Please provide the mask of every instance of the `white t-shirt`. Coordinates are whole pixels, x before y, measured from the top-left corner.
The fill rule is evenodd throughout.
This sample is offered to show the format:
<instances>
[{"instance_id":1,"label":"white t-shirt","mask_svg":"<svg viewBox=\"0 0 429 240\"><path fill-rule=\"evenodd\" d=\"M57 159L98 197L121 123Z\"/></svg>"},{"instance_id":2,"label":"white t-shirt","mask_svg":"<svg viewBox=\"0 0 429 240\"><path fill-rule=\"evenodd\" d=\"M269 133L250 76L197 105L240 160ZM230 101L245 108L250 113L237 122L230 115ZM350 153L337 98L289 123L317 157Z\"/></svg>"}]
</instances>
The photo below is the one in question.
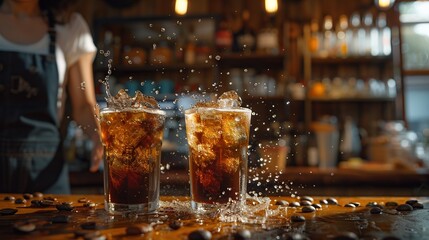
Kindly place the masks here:
<instances>
[{"instance_id":1,"label":"white t-shirt","mask_svg":"<svg viewBox=\"0 0 429 240\"><path fill-rule=\"evenodd\" d=\"M92 53L94 57L97 50L86 22L79 13L73 13L69 22L63 25L56 24L55 28L57 33L56 38L56 58L58 69L59 83L58 100L57 102L59 117L62 116L65 98L64 89L67 81L66 76L67 68L73 64L85 53ZM49 35L47 34L37 42L29 45L17 44L9 41L0 34L0 50L9 51L23 52L48 55L49 51Z\"/></svg>"}]
</instances>

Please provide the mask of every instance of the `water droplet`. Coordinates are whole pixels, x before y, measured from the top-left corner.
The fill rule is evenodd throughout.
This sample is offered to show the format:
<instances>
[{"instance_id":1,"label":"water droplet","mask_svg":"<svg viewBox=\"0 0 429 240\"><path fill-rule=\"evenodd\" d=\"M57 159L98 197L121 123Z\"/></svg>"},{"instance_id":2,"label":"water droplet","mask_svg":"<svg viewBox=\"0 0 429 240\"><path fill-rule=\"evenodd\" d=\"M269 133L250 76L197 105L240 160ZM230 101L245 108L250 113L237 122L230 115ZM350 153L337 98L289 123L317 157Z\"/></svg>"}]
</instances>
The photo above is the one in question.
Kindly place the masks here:
<instances>
[{"instance_id":1,"label":"water droplet","mask_svg":"<svg viewBox=\"0 0 429 240\"><path fill-rule=\"evenodd\" d=\"M166 29L162 27L160 30L162 31L160 32L165 32L166 30Z\"/></svg>"},{"instance_id":2,"label":"water droplet","mask_svg":"<svg viewBox=\"0 0 429 240\"><path fill-rule=\"evenodd\" d=\"M84 81L80 83L80 86L81 90L85 90L86 88L85 82Z\"/></svg>"},{"instance_id":3,"label":"water droplet","mask_svg":"<svg viewBox=\"0 0 429 240\"><path fill-rule=\"evenodd\" d=\"M215 58L215 59L219 61L221 58L221 56L220 55L216 55Z\"/></svg>"}]
</instances>

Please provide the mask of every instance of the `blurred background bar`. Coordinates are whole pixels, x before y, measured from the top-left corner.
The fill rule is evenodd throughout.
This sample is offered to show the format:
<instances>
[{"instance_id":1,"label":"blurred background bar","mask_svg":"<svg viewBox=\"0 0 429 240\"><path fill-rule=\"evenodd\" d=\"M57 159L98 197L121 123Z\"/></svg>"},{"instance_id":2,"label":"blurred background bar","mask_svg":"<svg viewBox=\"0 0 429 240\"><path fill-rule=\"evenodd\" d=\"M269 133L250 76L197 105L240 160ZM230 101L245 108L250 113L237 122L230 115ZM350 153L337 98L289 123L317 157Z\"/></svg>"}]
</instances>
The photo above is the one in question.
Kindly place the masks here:
<instances>
[{"instance_id":1,"label":"blurred background bar","mask_svg":"<svg viewBox=\"0 0 429 240\"><path fill-rule=\"evenodd\" d=\"M251 143L249 147L249 190L277 195L429 195L429 187L429 46L429 1L358 0L354 1L326 0L168 0L160 1L138 0L96 0L78 2L76 9L89 22L98 51L94 64L94 74L98 103L104 105L105 89L99 80L108 78L112 94L123 88L133 95L136 90L155 97L167 115L162 157L161 194L189 195L188 154L183 111L202 99L209 99L227 90L236 90L243 99L243 105L252 109ZM102 173L88 173L91 143L75 123L69 122L65 153L69 166L73 193L103 193Z\"/></svg>"}]
</instances>

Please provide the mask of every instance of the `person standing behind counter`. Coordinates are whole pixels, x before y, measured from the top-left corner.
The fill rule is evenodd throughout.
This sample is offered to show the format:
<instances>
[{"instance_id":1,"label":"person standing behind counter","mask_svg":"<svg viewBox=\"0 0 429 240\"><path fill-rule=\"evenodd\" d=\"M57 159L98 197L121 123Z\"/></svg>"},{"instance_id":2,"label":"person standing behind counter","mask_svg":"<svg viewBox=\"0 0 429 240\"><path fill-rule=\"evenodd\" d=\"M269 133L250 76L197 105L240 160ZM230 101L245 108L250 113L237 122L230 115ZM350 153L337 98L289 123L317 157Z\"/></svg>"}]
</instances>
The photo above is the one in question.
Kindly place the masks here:
<instances>
[{"instance_id":1,"label":"person standing behind counter","mask_svg":"<svg viewBox=\"0 0 429 240\"><path fill-rule=\"evenodd\" d=\"M72 13L66 18L64 9L71 1L63 0L0 0L0 188L0 192L39 192L65 194L70 193L67 167L63 157L60 127L63 117L67 89L69 94L73 119L77 122L92 139L94 146L90 171L97 171L103 155L103 150L98 132L98 126L95 116L95 108L96 104L92 71L92 64L96 51L88 26L80 14Z\"/></svg>"}]
</instances>

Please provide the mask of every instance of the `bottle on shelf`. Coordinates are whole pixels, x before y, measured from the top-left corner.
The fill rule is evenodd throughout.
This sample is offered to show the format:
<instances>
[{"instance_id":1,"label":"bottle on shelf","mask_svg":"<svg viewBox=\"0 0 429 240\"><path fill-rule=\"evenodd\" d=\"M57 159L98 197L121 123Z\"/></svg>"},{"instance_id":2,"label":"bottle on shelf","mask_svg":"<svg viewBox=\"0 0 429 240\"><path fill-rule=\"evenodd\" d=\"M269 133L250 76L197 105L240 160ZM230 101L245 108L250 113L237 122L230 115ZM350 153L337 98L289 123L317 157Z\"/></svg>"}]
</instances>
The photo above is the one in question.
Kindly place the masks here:
<instances>
[{"instance_id":1,"label":"bottle on shelf","mask_svg":"<svg viewBox=\"0 0 429 240\"><path fill-rule=\"evenodd\" d=\"M233 38L232 33L228 26L228 22L226 18L224 18L219 22L219 27L216 32L215 37L215 43L217 52L225 53L226 52L230 52L232 47Z\"/></svg>"},{"instance_id":2,"label":"bottle on shelf","mask_svg":"<svg viewBox=\"0 0 429 240\"><path fill-rule=\"evenodd\" d=\"M258 32L257 37L257 50L260 52L274 55L279 53L278 33L278 29L274 26L274 17L270 16L267 22L263 28Z\"/></svg>"},{"instance_id":3,"label":"bottle on shelf","mask_svg":"<svg viewBox=\"0 0 429 240\"><path fill-rule=\"evenodd\" d=\"M327 15L324 19L323 38L323 43L320 55L322 57L334 56L336 53L336 49L335 47L336 43L336 39L335 34L333 30L333 21L331 16Z\"/></svg>"},{"instance_id":4,"label":"bottle on shelf","mask_svg":"<svg viewBox=\"0 0 429 240\"><path fill-rule=\"evenodd\" d=\"M380 55L384 55L387 56L391 54L391 29L387 26L386 15L385 13L381 12L378 16L377 23L378 29L379 27L379 34L380 34L379 39L380 45L379 43L380 49Z\"/></svg>"},{"instance_id":5,"label":"bottle on shelf","mask_svg":"<svg viewBox=\"0 0 429 240\"><path fill-rule=\"evenodd\" d=\"M251 29L249 21L250 17L250 14L248 10L244 10L242 14L241 28L236 32L233 35L233 44L232 48L234 52L237 52L250 53L254 51L256 46L256 35L252 28Z\"/></svg>"},{"instance_id":6,"label":"bottle on shelf","mask_svg":"<svg viewBox=\"0 0 429 240\"><path fill-rule=\"evenodd\" d=\"M361 27L361 21L359 13L353 13L350 18L351 25L352 29L352 35L351 42L350 46L351 46L350 50L350 54L354 56L364 55L365 30Z\"/></svg>"},{"instance_id":7,"label":"bottle on shelf","mask_svg":"<svg viewBox=\"0 0 429 240\"><path fill-rule=\"evenodd\" d=\"M312 20L310 27L310 31L311 31L310 35L310 39L308 44L309 46L309 50L312 55L315 56L319 55L321 38L319 30L319 25L317 21L318 20Z\"/></svg>"},{"instance_id":8,"label":"bottle on shelf","mask_svg":"<svg viewBox=\"0 0 429 240\"><path fill-rule=\"evenodd\" d=\"M344 57L348 55L349 49L348 43L350 38L351 38L350 33L348 30L348 20L346 15L341 15L339 19L339 23L338 23L336 35L337 39L337 42L338 56Z\"/></svg>"},{"instance_id":9,"label":"bottle on shelf","mask_svg":"<svg viewBox=\"0 0 429 240\"><path fill-rule=\"evenodd\" d=\"M372 52L371 45L372 35L371 37L372 32L371 32L373 24L373 17L371 13L369 12L367 12L364 16L363 20L364 26L365 35L363 48L363 55L368 56L370 56Z\"/></svg>"}]
</instances>

